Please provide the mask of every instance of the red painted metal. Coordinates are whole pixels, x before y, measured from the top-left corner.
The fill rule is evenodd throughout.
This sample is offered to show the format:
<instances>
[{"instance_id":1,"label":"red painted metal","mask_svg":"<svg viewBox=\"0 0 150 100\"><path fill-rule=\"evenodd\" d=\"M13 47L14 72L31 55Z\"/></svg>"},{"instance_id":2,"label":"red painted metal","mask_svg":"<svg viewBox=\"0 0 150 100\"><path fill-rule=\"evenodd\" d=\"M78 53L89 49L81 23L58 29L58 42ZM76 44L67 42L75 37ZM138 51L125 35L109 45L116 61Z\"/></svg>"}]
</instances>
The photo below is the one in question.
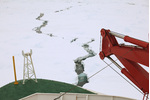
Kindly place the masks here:
<instances>
[{"instance_id":1,"label":"red painted metal","mask_svg":"<svg viewBox=\"0 0 150 100\"><path fill-rule=\"evenodd\" d=\"M139 63L148 67L149 67L149 43L143 41L127 36L124 37L124 41L129 42L133 44L135 44L138 46L131 46L119 45L114 35L109 34L110 30L101 29L102 41L102 50L99 54L100 58L103 60L104 58L109 56L112 55L112 54L116 56L124 66L126 68L122 68L121 72L134 83L137 87L142 90L144 94L149 94L149 74L143 67L139 65Z\"/></svg>"},{"instance_id":2,"label":"red painted metal","mask_svg":"<svg viewBox=\"0 0 150 100\"><path fill-rule=\"evenodd\" d=\"M146 48L148 48L149 44L149 43L139 40L133 38L128 36L125 36L124 39L124 41L132 43L140 46Z\"/></svg>"}]
</instances>

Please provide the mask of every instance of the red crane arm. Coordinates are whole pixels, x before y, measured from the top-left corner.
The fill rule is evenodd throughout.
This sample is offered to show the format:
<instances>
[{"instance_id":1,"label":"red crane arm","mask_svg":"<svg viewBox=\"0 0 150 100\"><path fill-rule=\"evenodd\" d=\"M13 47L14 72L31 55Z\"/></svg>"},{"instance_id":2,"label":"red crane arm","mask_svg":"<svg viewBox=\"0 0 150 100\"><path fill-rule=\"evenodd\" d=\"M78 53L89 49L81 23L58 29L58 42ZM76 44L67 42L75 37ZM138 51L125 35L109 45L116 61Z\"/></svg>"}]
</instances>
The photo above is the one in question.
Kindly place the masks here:
<instances>
[{"instance_id":1,"label":"red crane arm","mask_svg":"<svg viewBox=\"0 0 150 100\"><path fill-rule=\"evenodd\" d=\"M102 29L101 31L102 39L102 50L99 54L101 59L103 60L106 57L110 59L111 61L110 55L114 54L124 66L126 68L122 68L120 67L122 73L128 78L139 88L144 92L142 93L149 93L149 73L142 67L137 63L139 63L144 65L148 67L149 65L149 43L143 41L127 36L122 35L115 32L113 32L109 30ZM125 40L123 41L129 42L136 45L138 46L133 46L119 45L115 37L115 36L121 38Z\"/></svg>"}]
</instances>

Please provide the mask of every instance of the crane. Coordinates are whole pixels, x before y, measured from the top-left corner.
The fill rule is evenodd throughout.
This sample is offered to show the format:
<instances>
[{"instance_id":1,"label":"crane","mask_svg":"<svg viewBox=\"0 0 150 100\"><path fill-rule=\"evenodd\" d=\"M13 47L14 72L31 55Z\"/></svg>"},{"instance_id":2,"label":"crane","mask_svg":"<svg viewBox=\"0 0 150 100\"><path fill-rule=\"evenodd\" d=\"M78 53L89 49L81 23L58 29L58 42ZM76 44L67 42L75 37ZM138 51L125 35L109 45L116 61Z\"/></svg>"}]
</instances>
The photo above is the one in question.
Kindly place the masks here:
<instances>
[{"instance_id":1,"label":"crane","mask_svg":"<svg viewBox=\"0 0 150 100\"><path fill-rule=\"evenodd\" d=\"M144 94L143 99L144 100L144 98L148 99L149 89L149 73L141 66L143 65L147 67L149 67L149 43L138 39L115 32L111 31L108 29L106 29L102 28L100 32L102 37L102 49L99 54L99 55L102 60L105 58L107 58L117 66L125 76L137 86L143 93ZM129 42L130 43L135 45L130 46L132 45L119 44L116 38L116 37L119 38L123 39L125 42ZM111 55L115 55L120 62L121 62L124 67L121 67L116 61L112 59ZM147 98L146 96L147 94Z\"/></svg>"}]
</instances>

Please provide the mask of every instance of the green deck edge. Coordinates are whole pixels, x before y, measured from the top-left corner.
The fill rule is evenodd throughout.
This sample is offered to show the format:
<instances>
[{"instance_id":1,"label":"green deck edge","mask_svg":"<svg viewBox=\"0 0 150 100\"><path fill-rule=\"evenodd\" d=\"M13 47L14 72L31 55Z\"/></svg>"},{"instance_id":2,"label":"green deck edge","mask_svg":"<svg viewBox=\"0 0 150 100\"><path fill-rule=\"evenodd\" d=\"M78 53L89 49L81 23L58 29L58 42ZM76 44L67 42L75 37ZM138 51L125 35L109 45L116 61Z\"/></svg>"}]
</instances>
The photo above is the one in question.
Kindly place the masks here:
<instances>
[{"instance_id":1,"label":"green deck edge","mask_svg":"<svg viewBox=\"0 0 150 100\"><path fill-rule=\"evenodd\" d=\"M82 88L76 86L71 84L55 81L51 80L41 79L37 79L38 82L36 83L35 81L31 80L26 81L25 84L22 84L23 80L19 80L18 82L20 83L18 85L14 85L14 82L8 84L0 88L0 100L17 100L32 94L35 93L54 93L67 92L68 90L72 89L71 91L68 93L77 93L92 94L96 94L92 92ZM77 87L75 88L73 87ZM73 89L72 88L73 88L75 89Z\"/></svg>"}]
</instances>

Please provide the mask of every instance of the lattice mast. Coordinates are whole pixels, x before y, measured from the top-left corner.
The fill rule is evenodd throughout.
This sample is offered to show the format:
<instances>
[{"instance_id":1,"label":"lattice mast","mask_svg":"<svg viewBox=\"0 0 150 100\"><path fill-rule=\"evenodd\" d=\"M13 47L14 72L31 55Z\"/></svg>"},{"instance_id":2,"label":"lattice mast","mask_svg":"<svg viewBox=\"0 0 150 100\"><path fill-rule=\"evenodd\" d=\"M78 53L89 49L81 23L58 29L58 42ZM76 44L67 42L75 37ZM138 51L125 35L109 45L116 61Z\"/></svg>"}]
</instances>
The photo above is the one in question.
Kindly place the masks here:
<instances>
[{"instance_id":1,"label":"lattice mast","mask_svg":"<svg viewBox=\"0 0 150 100\"><path fill-rule=\"evenodd\" d=\"M36 83L37 81L37 80L34 68L32 59L31 54L32 56L32 51L30 48L30 53L24 53L24 51L22 51L22 55L24 56L24 62L23 75L23 84L25 84L25 80L28 79L28 80L33 79Z\"/></svg>"}]
</instances>

